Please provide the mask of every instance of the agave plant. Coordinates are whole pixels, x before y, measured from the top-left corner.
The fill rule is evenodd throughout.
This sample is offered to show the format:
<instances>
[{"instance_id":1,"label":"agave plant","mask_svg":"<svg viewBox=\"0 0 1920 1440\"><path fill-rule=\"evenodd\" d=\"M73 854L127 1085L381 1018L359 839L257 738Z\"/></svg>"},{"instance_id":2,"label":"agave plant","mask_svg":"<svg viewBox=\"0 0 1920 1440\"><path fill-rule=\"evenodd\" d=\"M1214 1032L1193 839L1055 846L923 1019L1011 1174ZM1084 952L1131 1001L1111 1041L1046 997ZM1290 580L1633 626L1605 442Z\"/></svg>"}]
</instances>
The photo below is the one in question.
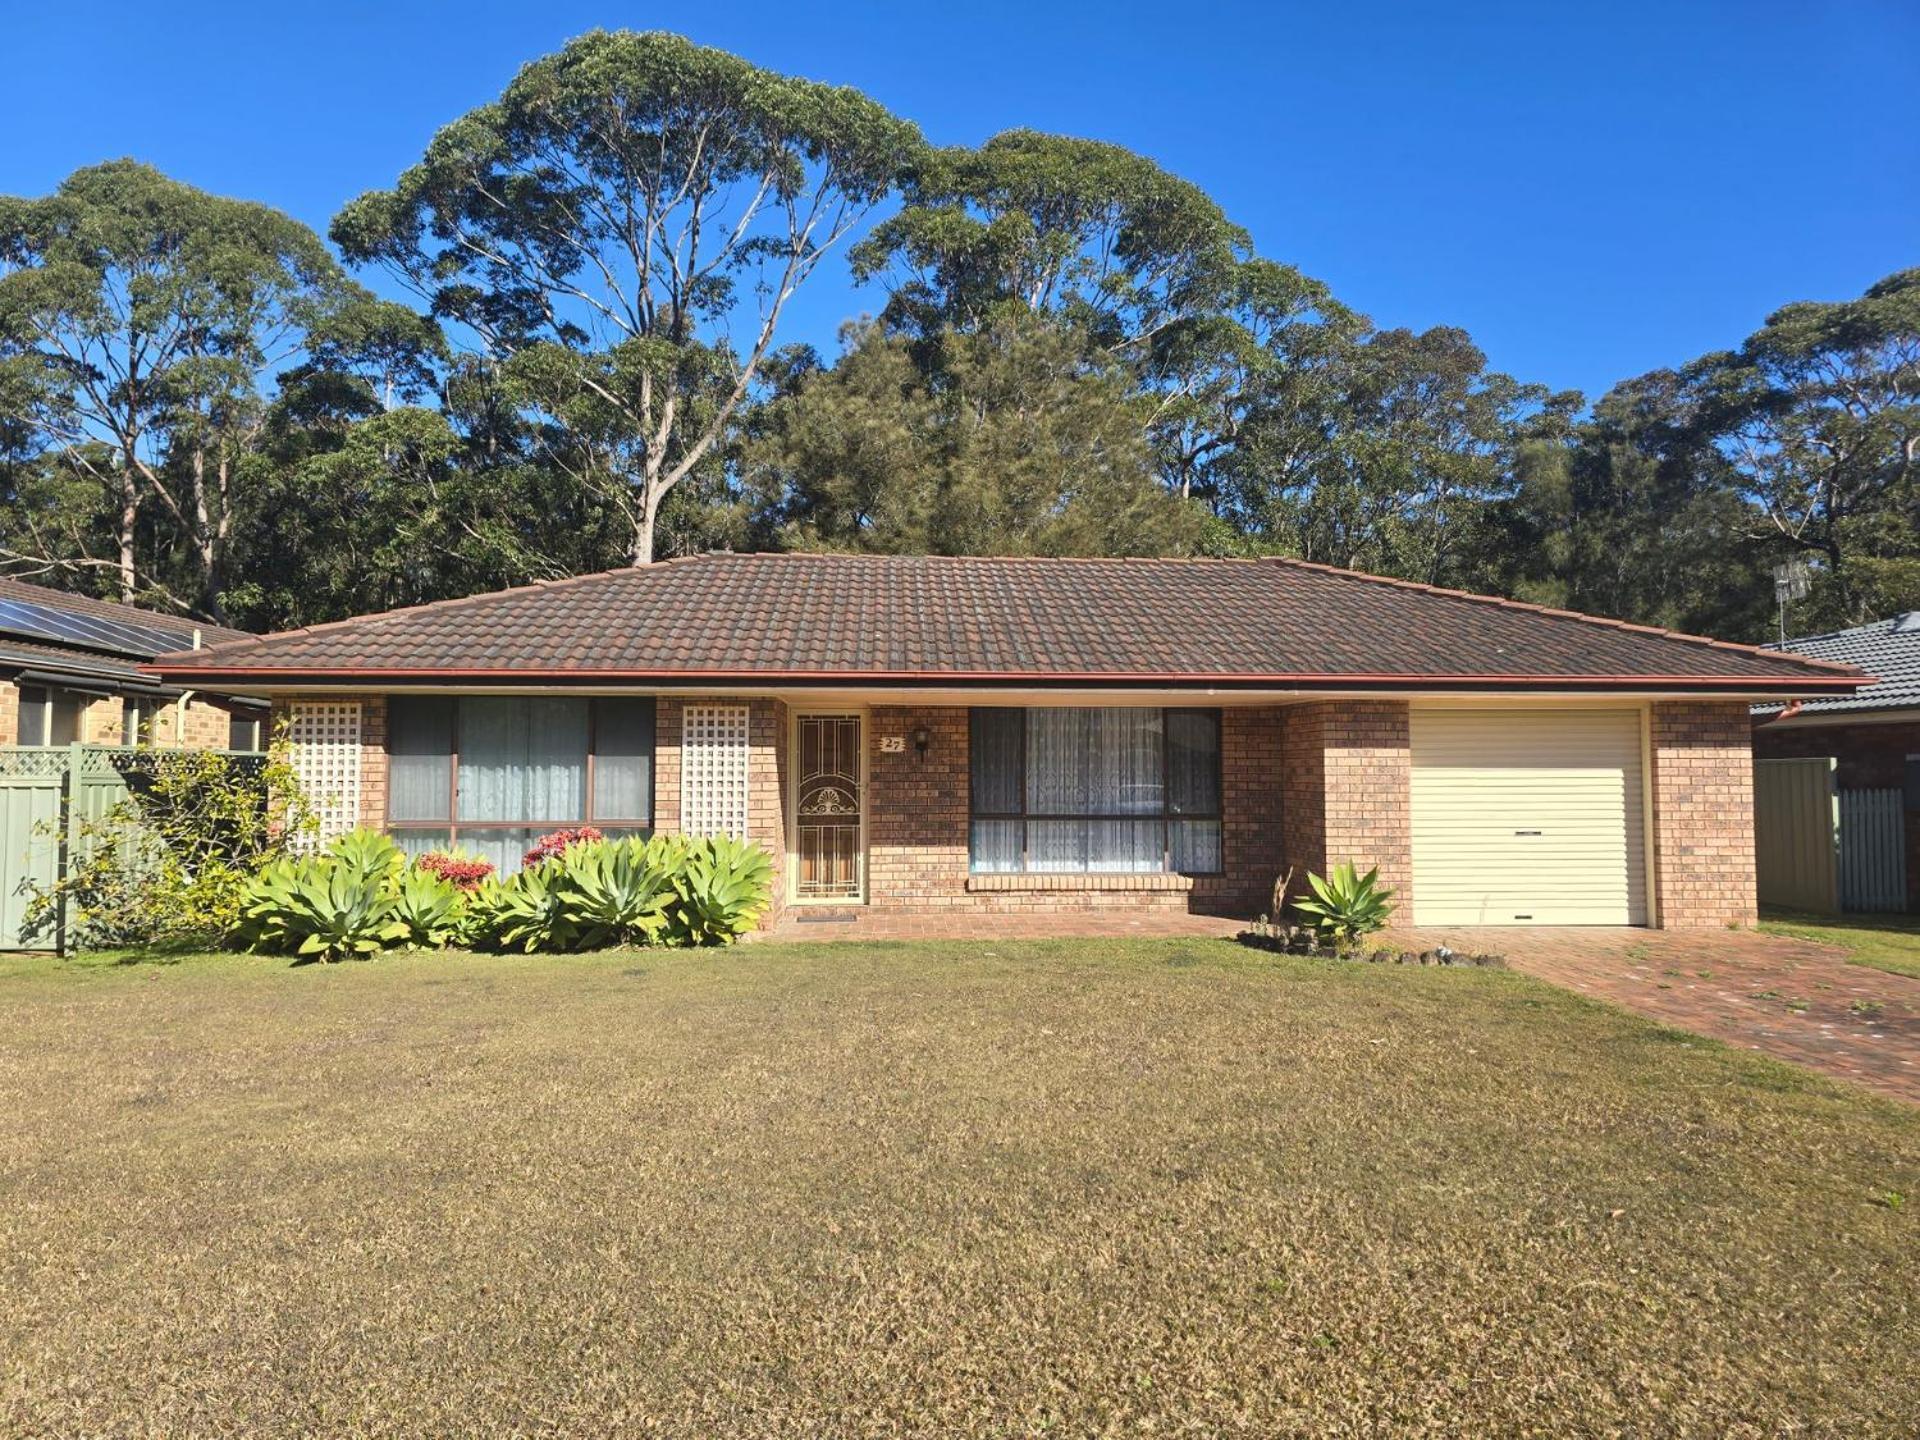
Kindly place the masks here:
<instances>
[{"instance_id":1,"label":"agave plant","mask_svg":"<svg viewBox=\"0 0 1920 1440\"><path fill-rule=\"evenodd\" d=\"M675 917L679 938L696 945L728 944L753 927L770 902L772 869L769 855L759 846L722 835L688 843L684 861L676 870L674 883L678 898Z\"/></svg>"},{"instance_id":2,"label":"agave plant","mask_svg":"<svg viewBox=\"0 0 1920 1440\"><path fill-rule=\"evenodd\" d=\"M264 867L248 885L242 928L251 949L284 952L323 961L362 957L389 946L406 935L408 926L396 918L394 901L387 888L384 874L366 874L332 856L277 860Z\"/></svg>"},{"instance_id":3,"label":"agave plant","mask_svg":"<svg viewBox=\"0 0 1920 1440\"><path fill-rule=\"evenodd\" d=\"M1322 942L1345 948L1363 935L1382 929L1393 909L1389 902L1393 892L1380 886L1377 865L1361 877L1350 862L1334 866L1329 878L1309 873L1307 879L1314 896L1294 901L1292 907L1306 918Z\"/></svg>"},{"instance_id":4,"label":"agave plant","mask_svg":"<svg viewBox=\"0 0 1920 1440\"><path fill-rule=\"evenodd\" d=\"M394 918L404 929L403 942L410 947L436 949L457 943L465 937L466 897L456 884L444 876L417 866L402 871L390 889Z\"/></svg>"},{"instance_id":5,"label":"agave plant","mask_svg":"<svg viewBox=\"0 0 1920 1440\"><path fill-rule=\"evenodd\" d=\"M468 902L474 917L473 929L477 938L497 948L522 950L527 953L565 951L576 947L577 928L568 912L561 862L553 858L524 868L505 882L491 879L483 883Z\"/></svg>"},{"instance_id":6,"label":"agave plant","mask_svg":"<svg viewBox=\"0 0 1920 1440\"><path fill-rule=\"evenodd\" d=\"M353 876L385 883L395 880L406 867L406 856L388 836L377 830L363 827L341 836L328 847L326 855Z\"/></svg>"},{"instance_id":7,"label":"agave plant","mask_svg":"<svg viewBox=\"0 0 1920 1440\"><path fill-rule=\"evenodd\" d=\"M668 907L675 897L671 856L665 848L639 839L578 843L566 849L558 861L561 902L581 948L653 943L668 925Z\"/></svg>"}]
</instances>

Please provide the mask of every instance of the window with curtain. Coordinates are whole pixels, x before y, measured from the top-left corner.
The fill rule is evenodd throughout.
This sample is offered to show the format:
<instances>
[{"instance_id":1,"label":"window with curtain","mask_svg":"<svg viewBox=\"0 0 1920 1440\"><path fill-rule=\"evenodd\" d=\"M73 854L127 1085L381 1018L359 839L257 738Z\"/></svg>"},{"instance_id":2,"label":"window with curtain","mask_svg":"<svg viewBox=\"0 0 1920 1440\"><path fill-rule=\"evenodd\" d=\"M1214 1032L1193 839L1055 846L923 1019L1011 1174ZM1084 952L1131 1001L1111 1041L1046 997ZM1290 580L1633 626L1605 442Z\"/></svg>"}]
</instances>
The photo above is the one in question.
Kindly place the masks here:
<instances>
[{"instance_id":1,"label":"window with curtain","mask_svg":"<svg viewBox=\"0 0 1920 1440\"><path fill-rule=\"evenodd\" d=\"M1149 873L1218 874L1222 869L1219 716L1217 710L1114 708L975 708L970 719L970 868L977 873Z\"/></svg>"},{"instance_id":2,"label":"window with curtain","mask_svg":"<svg viewBox=\"0 0 1920 1440\"><path fill-rule=\"evenodd\" d=\"M415 854L456 845L493 862L502 874L517 870L524 853L539 835L561 828L590 824L609 834L644 833L652 829L655 702L649 697L487 697L396 697L389 701L389 829L403 849Z\"/></svg>"}]
</instances>

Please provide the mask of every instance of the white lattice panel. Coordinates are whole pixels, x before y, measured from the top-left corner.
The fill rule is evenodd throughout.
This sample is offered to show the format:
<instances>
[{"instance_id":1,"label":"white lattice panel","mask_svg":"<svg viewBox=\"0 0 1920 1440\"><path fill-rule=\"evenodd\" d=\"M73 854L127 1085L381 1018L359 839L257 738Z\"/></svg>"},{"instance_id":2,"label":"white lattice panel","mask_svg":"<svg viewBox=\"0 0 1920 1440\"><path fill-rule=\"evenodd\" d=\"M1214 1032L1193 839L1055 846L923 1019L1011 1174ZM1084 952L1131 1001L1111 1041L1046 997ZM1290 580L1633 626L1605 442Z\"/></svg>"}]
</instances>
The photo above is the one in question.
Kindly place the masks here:
<instances>
[{"instance_id":1,"label":"white lattice panel","mask_svg":"<svg viewBox=\"0 0 1920 1440\"><path fill-rule=\"evenodd\" d=\"M749 707L722 705L689 705L683 709L681 759L681 827L689 835L726 834L743 841L748 837L749 781Z\"/></svg>"},{"instance_id":2,"label":"white lattice panel","mask_svg":"<svg viewBox=\"0 0 1920 1440\"><path fill-rule=\"evenodd\" d=\"M299 701L290 706L288 733L291 765L318 822L317 841L322 844L357 827L359 818L362 730L362 708L359 702Z\"/></svg>"}]
</instances>

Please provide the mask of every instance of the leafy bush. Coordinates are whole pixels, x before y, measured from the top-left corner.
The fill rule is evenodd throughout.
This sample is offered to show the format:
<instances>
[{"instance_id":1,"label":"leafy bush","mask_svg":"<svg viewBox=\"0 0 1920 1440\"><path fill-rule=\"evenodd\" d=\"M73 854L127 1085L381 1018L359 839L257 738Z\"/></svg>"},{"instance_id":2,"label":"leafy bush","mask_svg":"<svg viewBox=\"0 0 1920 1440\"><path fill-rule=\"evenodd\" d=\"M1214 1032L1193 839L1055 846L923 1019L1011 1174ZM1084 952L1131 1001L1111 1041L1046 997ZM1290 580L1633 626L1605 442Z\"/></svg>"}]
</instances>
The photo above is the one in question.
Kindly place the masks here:
<instances>
[{"instance_id":1,"label":"leafy bush","mask_svg":"<svg viewBox=\"0 0 1920 1440\"><path fill-rule=\"evenodd\" d=\"M470 931L474 943L496 949L555 952L573 949L578 932L566 911L560 884L561 868L558 859L548 859L526 867L505 881L489 879L469 897Z\"/></svg>"},{"instance_id":2,"label":"leafy bush","mask_svg":"<svg viewBox=\"0 0 1920 1440\"><path fill-rule=\"evenodd\" d=\"M320 961L362 958L408 937L409 925L398 916L393 886L401 871L386 861L370 832L355 832L321 855L283 856L270 861L248 885L240 931L250 950L292 954Z\"/></svg>"},{"instance_id":3,"label":"leafy bush","mask_svg":"<svg viewBox=\"0 0 1920 1440\"><path fill-rule=\"evenodd\" d=\"M327 960L363 957L394 946L435 949L459 944L498 950L555 953L623 945L730 943L753 926L770 901L772 866L764 849L727 838L580 839L504 880L488 875L467 892L445 874L406 859L387 836L364 829L340 838L322 854L274 857L250 882L236 935L249 949Z\"/></svg>"},{"instance_id":4,"label":"leafy bush","mask_svg":"<svg viewBox=\"0 0 1920 1440\"><path fill-rule=\"evenodd\" d=\"M1314 897L1293 901L1294 909L1306 917L1322 942L1341 947L1351 946L1360 936L1382 929L1394 909L1389 902L1393 892L1380 886L1377 865L1361 877L1350 862L1335 866L1327 879L1309 872L1307 879Z\"/></svg>"},{"instance_id":5,"label":"leafy bush","mask_svg":"<svg viewBox=\"0 0 1920 1440\"><path fill-rule=\"evenodd\" d=\"M680 901L675 917L678 932L688 943L700 945L729 943L753 927L771 900L772 860L762 848L724 835L692 842L674 883Z\"/></svg>"},{"instance_id":6,"label":"leafy bush","mask_svg":"<svg viewBox=\"0 0 1920 1440\"><path fill-rule=\"evenodd\" d=\"M771 900L771 859L762 848L724 837L696 840L671 835L640 839L578 839L506 880L487 880L469 899L468 933L471 943L492 949L551 952L658 943L690 945L726 944L752 928Z\"/></svg>"},{"instance_id":7,"label":"leafy bush","mask_svg":"<svg viewBox=\"0 0 1920 1440\"><path fill-rule=\"evenodd\" d=\"M203 948L222 943L240 921L249 879L313 827L312 815L291 766L283 737L277 739L264 757L238 757L203 751L138 751L113 759L128 785L129 795L98 818L75 823L65 877L31 895L22 928L29 936L52 936L65 908L69 942L77 948L136 946Z\"/></svg>"},{"instance_id":8,"label":"leafy bush","mask_svg":"<svg viewBox=\"0 0 1920 1440\"><path fill-rule=\"evenodd\" d=\"M575 943L581 948L654 943L669 926L668 911L676 896L673 846L655 841L632 839L578 843L566 849L557 861L561 906L575 932Z\"/></svg>"},{"instance_id":9,"label":"leafy bush","mask_svg":"<svg viewBox=\"0 0 1920 1440\"><path fill-rule=\"evenodd\" d=\"M523 856L523 867L535 866L543 861L560 857L569 848L576 845L604 840L602 832L591 826L580 826L556 831L540 836Z\"/></svg>"},{"instance_id":10,"label":"leafy bush","mask_svg":"<svg viewBox=\"0 0 1920 1440\"><path fill-rule=\"evenodd\" d=\"M462 892L472 892L496 872L493 862L480 857L470 856L459 852L433 851L418 856L414 862L415 868L446 880Z\"/></svg>"},{"instance_id":11,"label":"leafy bush","mask_svg":"<svg viewBox=\"0 0 1920 1440\"><path fill-rule=\"evenodd\" d=\"M467 894L452 880L417 865L403 871L391 889L394 919L406 929L402 939L409 948L437 949L465 940L467 925Z\"/></svg>"}]
</instances>

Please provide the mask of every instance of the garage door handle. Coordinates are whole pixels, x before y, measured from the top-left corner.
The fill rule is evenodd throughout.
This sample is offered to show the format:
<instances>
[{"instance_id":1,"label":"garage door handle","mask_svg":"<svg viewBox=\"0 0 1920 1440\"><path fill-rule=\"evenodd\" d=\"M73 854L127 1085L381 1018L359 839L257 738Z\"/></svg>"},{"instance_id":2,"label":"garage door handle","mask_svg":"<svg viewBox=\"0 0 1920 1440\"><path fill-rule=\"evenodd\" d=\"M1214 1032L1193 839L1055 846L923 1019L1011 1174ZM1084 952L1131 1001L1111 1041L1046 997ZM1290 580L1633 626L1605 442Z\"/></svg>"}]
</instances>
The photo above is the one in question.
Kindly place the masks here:
<instances>
[{"instance_id":1,"label":"garage door handle","mask_svg":"<svg viewBox=\"0 0 1920 1440\"><path fill-rule=\"evenodd\" d=\"M1514 832L1516 836L1539 836L1544 833L1540 830L1536 829L1526 830L1522 829Z\"/></svg>"}]
</instances>

